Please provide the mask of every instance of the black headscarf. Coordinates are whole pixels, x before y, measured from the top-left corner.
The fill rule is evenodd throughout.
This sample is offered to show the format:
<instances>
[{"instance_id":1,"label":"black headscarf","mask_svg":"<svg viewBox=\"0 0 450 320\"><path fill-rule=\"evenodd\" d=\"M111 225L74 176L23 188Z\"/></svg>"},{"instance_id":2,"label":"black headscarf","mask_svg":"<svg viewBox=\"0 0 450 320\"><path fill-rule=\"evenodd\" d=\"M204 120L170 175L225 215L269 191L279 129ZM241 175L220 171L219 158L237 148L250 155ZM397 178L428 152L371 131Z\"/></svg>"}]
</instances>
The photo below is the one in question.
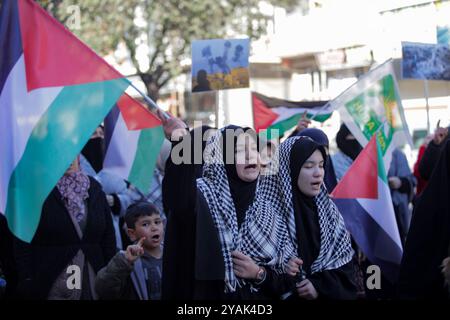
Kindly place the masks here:
<instances>
[{"instance_id":1,"label":"black headscarf","mask_svg":"<svg viewBox=\"0 0 450 320\"><path fill-rule=\"evenodd\" d=\"M363 148L362 147L356 139L353 139L349 140L345 138L350 134L352 134L349 130L345 124L342 124L339 131L338 132L336 138L337 145L340 150L349 157L353 160L355 160Z\"/></svg>"},{"instance_id":2,"label":"black headscarf","mask_svg":"<svg viewBox=\"0 0 450 320\"><path fill-rule=\"evenodd\" d=\"M204 135L208 130L215 128L205 125L192 129L189 133L190 137L189 141L190 155L190 163L184 164L184 163L176 165L172 162L171 156L169 156L166 162L165 177L162 182L163 202L163 206L166 213L176 209L179 203L181 208L185 208L187 203L191 203L191 200L195 199L196 189L196 179L202 177L203 160L204 162L203 156L201 159L201 163L195 163L194 161L195 153L199 152L203 153L205 149L207 141L202 140ZM178 190L174 184L189 186L189 190L185 190L184 195L176 194L171 190ZM195 138L198 134L200 130L202 139L201 144L201 150L200 150L197 142L195 142ZM181 141L180 143L185 143L185 141ZM183 149L189 147L183 146Z\"/></svg>"},{"instance_id":3,"label":"black headscarf","mask_svg":"<svg viewBox=\"0 0 450 320\"><path fill-rule=\"evenodd\" d=\"M95 171L97 173L103 169L103 163L105 151L104 139L99 137L97 138L93 138L88 140L88 141L84 147L81 152L90 164Z\"/></svg>"},{"instance_id":4,"label":"black headscarf","mask_svg":"<svg viewBox=\"0 0 450 320\"><path fill-rule=\"evenodd\" d=\"M245 213L249 207L253 202L255 196L257 183L258 179L251 182L246 182L239 178L236 168L236 157L226 154L232 150L227 150L226 145L227 147L230 137L225 132L230 129L235 131L241 131L250 134L256 138L255 132L251 129L247 127L243 128L235 125L227 125L222 133L223 141L223 160L224 162L231 194L237 215L238 227L245 220ZM236 147L238 135L234 134L233 137L233 149L234 155L236 154ZM234 164L227 163L227 159L234 159Z\"/></svg>"},{"instance_id":5,"label":"black headscarf","mask_svg":"<svg viewBox=\"0 0 450 320\"><path fill-rule=\"evenodd\" d=\"M337 180L331 160L331 159L328 151L327 154L324 167L325 171L324 183L329 193L331 193L337 184ZM328 150L329 146L329 141L327 136L322 130L315 128L308 128L303 130L296 135L301 136L307 136L311 138L320 145L324 147Z\"/></svg>"},{"instance_id":6,"label":"black headscarf","mask_svg":"<svg viewBox=\"0 0 450 320\"><path fill-rule=\"evenodd\" d=\"M326 164L326 153L324 147L320 145L312 139L305 137L296 141L292 148L290 156L290 172L293 194L293 203L295 216L298 246L298 255L302 258L304 263L303 267L308 275L310 272L310 267L319 254L320 248L320 231L317 208L313 198L305 195L299 189L297 183L301 168L308 158L317 150L321 152Z\"/></svg>"},{"instance_id":7,"label":"black headscarf","mask_svg":"<svg viewBox=\"0 0 450 320\"><path fill-rule=\"evenodd\" d=\"M303 130L296 134L298 136L308 136L320 145L328 148L329 146L329 141L327 136L322 130L315 128L307 128Z\"/></svg>"},{"instance_id":8,"label":"black headscarf","mask_svg":"<svg viewBox=\"0 0 450 320\"><path fill-rule=\"evenodd\" d=\"M181 142L173 143L174 146L180 143L190 143L181 147L186 148L190 148L190 163L174 164L170 155L166 162L165 173L162 184L163 205L164 211L168 218L166 227L163 257L162 290L162 299L169 300L183 300L192 299L194 290L196 225L195 215L196 207L196 198L197 194L196 179L202 176L203 158L200 164L194 164L194 156L195 152L200 152L194 145L194 137L199 129L202 137L206 131L213 128L206 126L201 126L190 131L190 139L183 139ZM201 153L205 148L206 142L202 138L201 148Z\"/></svg>"},{"instance_id":9,"label":"black headscarf","mask_svg":"<svg viewBox=\"0 0 450 320\"><path fill-rule=\"evenodd\" d=\"M440 270L441 262L449 255L450 237L450 141L447 141L441 153L440 157L426 188L421 195L414 209L412 220L405 247L400 271L399 286L400 297L413 299L422 298L444 299L448 297L448 292L444 286L444 278Z\"/></svg>"}]
</instances>

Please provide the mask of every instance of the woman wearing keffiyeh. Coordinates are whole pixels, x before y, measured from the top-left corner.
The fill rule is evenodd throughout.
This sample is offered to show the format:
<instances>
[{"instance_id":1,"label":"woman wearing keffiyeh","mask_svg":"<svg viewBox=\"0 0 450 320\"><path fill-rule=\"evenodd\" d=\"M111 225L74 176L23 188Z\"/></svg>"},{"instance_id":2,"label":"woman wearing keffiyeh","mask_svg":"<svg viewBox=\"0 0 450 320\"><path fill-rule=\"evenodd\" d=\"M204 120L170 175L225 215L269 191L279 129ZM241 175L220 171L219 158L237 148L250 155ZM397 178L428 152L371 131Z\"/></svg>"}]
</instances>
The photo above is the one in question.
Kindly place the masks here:
<instances>
[{"instance_id":1,"label":"woman wearing keffiyeh","mask_svg":"<svg viewBox=\"0 0 450 320\"><path fill-rule=\"evenodd\" d=\"M185 236L182 240L179 233L177 244L170 247L176 254L181 253L186 258L182 263L193 270L188 274L184 274L191 279L179 279L179 290L184 290L183 299L217 300L224 299L259 299L263 298L254 289L254 281L260 269L252 260L252 280L248 281L236 276L234 259L242 255L256 256L263 255L264 250L270 250L270 244L277 242L270 238L276 236L272 228L275 222L260 216L247 216L247 210L253 203L259 172L259 158L255 134L244 134L245 129L234 126L228 126L219 131L209 139L205 147L203 168L201 177L196 180L191 177L175 176L167 172L164 183L172 188L166 188L166 194L178 195L175 203L177 208L169 213L167 229L176 220L182 217L188 227L193 221L193 237ZM177 297L177 288L171 285L179 275L167 272L163 277L163 298ZM168 255L164 255L164 266L169 265ZM182 141L189 140L190 136L186 131ZM190 291L186 292L184 284L188 284ZM177 167L171 164L169 171ZM190 256L185 255L190 251ZM171 126L166 124L166 128Z\"/></svg>"},{"instance_id":2,"label":"woman wearing keffiyeh","mask_svg":"<svg viewBox=\"0 0 450 320\"><path fill-rule=\"evenodd\" d=\"M250 257L261 264L269 263L270 252L274 256L272 244L276 242L276 232L271 228L276 226L276 216L262 215L248 215L247 210L253 204L259 173L259 156L257 148L256 134L251 129L234 126L227 126L218 132L209 140L205 150L205 162L202 177L197 180L197 185L200 203L204 210L199 211L199 216L205 216L198 221L212 220L214 228L207 232L197 232L197 237L203 238L202 243L207 243L208 239L217 239L215 255L217 256L217 268L215 272L220 272L221 281L216 284L225 292L224 298L250 299L263 297L254 290L254 283L258 280L260 268ZM212 273L205 268L210 264L212 251L202 250L198 252L197 264L200 268L196 269L198 276L205 273ZM209 230L205 226L199 230ZM202 268L206 270L199 273Z\"/></svg>"},{"instance_id":3,"label":"woman wearing keffiyeh","mask_svg":"<svg viewBox=\"0 0 450 320\"><path fill-rule=\"evenodd\" d=\"M285 298L289 296L312 300L317 298L330 299L356 299L356 289L351 261L353 254L348 233L345 228L343 219L323 185L324 173L325 149L308 137L292 137L283 142L272 162L267 175L261 179L253 207L246 214L250 216L267 215L278 215L282 217L284 225L276 227L277 239L275 263L266 268L266 280L261 284L262 292L268 292L274 296Z\"/></svg>"}]
</instances>

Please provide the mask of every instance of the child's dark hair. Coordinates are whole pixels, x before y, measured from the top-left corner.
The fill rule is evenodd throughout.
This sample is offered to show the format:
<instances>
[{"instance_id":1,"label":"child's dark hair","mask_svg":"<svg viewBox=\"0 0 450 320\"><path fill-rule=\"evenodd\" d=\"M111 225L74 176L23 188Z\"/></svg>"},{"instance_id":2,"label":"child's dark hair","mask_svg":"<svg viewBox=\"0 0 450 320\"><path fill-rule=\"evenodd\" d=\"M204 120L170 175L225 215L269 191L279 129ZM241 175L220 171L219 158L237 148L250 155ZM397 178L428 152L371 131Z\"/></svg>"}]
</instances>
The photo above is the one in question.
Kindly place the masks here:
<instances>
[{"instance_id":1,"label":"child's dark hair","mask_svg":"<svg viewBox=\"0 0 450 320\"><path fill-rule=\"evenodd\" d=\"M126 211L125 217L124 217L127 227L131 229L135 229L135 224L140 217L145 216L150 216L154 214L160 215L160 213L156 206L148 202L144 201L140 201L128 207Z\"/></svg>"}]
</instances>

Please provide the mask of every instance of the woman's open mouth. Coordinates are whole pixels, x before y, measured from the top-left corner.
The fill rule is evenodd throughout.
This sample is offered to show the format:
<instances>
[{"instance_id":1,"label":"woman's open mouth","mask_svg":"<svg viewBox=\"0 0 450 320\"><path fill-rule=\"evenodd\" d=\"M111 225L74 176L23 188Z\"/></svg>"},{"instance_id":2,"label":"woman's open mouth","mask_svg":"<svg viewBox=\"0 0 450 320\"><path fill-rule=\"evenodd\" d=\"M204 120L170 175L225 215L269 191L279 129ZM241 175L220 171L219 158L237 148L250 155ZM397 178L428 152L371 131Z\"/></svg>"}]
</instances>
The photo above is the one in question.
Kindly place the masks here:
<instances>
[{"instance_id":1,"label":"woman's open mouth","mask_svg":"<svg viewBox=\"0 0 450 320\"><path fill-rule=\"evenodd\" d=\"M315 182L311 183L312 187L316 189L319 189L322 183L320 180L319 182Z\"/></svg>"}]
</instances>

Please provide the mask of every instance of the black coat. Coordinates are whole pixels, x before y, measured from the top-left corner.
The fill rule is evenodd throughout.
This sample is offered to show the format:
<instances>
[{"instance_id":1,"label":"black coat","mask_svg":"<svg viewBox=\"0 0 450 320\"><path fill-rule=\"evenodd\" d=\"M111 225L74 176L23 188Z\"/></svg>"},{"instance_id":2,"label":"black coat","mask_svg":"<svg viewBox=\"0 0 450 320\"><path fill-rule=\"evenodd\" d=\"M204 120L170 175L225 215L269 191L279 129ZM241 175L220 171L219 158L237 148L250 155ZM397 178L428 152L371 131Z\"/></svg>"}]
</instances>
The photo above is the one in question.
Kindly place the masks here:
<instances>
[{"instance_id":1,"label":"black coat","mask_svg":"<svg viewBox=\"0 0 450 320\"><path fill-rule=\"evenodd\" d=\"M446 141L427 187L420 196L414 209L410 229L407 238L402 260L399 279L399 293L401 298L408 299L424 298L429 299L448 299L448 291L444 284L444 278L441 272L442 259L447 258L450 244L450 141Z\"/></svg>"},{"instance_id":2,"label":"black coat","mask_svg":"<svg viewBox=\"0 0 450 320\"><path fill-rule=\"evenodd\" d=\"M90 177L89 197L87 199L87 223L81 240L74 227L73 223L65 206L60 193L56 187L52 191L44 202L40 222L30 245L17 239L15 243L15 253L19 280L17 292L20 296L35 299L46 299L54 282L75 255L81 249L90 264L96 273L109 262L116 252L115 235L110 210L100 184Z\"/></svg>"},{"instance_id":3,"label":"black coat","mask_svg":"<svg viewBox=\"0 0 450 320\"><path fill-rule=\"evenodd\" d=\"M10 298L14 290L17 281L17 277L16 268L14 264L13 253L13 236L8 228L6 219L0 212L0 266L6 278L7 283L6 294L5 292L7 298Z\"/></svg>"},{"instance_id":4,"label":"black coat","mask_svg":"<svg viewBox=\"0 0 450 320\"><path fill-rule=\"evenodd\" d=\"M194 270L195 242L195 214L196 178L201 175L201 166L197 165L183 164L174 165L170 156L166 162L165 175L162 184L162 188L163 204L167 219L165 234L163 254L162 295L162 300L185 300L192 299L193 292Z\"/></svg>"}]
</instances>

